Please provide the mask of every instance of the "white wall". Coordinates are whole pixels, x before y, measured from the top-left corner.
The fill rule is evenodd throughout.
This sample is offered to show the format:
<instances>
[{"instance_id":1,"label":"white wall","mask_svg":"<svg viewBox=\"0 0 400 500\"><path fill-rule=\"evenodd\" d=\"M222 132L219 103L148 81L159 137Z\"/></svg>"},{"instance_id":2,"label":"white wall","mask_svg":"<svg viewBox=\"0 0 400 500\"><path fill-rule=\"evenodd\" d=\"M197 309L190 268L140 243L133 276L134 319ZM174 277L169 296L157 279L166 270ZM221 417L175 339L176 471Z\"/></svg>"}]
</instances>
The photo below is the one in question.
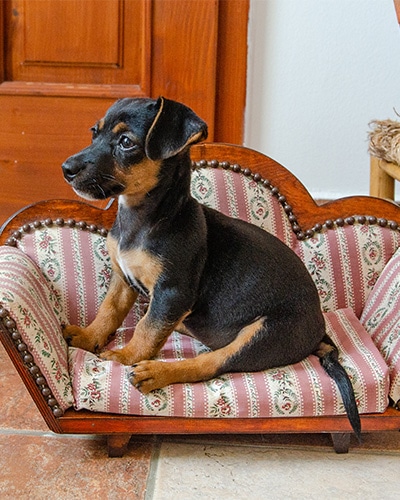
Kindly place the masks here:
<instances>
[{"instance_id":1,"label":"white wall","mask_svg":"<svg viewBox=\"0 0 400 500\"><path fill-rule=\"evenodd\" d=\"M393 108L400 112L400 32L392 0L251 0L250 9L248 78L245 135L245 144L266 154L289 168L316 198L330 199L353 194L369 194L368 123L373 119L398 119Z\"/></svg>"}]
</instances>

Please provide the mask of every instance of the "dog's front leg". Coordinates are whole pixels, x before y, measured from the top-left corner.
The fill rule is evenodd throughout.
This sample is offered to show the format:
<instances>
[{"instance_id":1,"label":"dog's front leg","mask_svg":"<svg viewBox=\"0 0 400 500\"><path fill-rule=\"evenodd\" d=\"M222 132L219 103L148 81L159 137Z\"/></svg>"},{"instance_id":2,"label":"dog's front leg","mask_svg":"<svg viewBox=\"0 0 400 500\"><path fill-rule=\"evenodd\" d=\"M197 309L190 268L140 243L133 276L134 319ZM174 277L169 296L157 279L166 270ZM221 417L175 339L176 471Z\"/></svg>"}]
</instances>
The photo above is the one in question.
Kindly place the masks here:
<instances>
[{"instance_id":1,"label":"dog's front leg","mask_svg":"<svg viewBox=\"0 0 400 500\"><path fill-rule=\"evenodd\" d=\"M63 335L70 346L78 347L91 352L95 352L101 349L107 342L108 337L120 326L131 308L137 297L138 293L131 288L118 269L114 268L109 288L105 298L100 307L97 315L93 322L85 328L73 325L68 325L63 328Z\"/></svg>"},{"instance_id":2,"label":"dog's front leg","mask_svg":"<svg viewBox=\"0 0 400 500\"><path fill-rule=\"evenodd\" d=\"M170 334L174 331L175 327L184 319L187 313L183 315L177 320L172 322L159 320L153 317L150 304L149 309L144 317L138 323L133 336L129 343L122 349L111 351L106 351L100 354L100 358L104 359L116 361L126 365L131 365L143 360L151 359L158 353L165 343Z\"/></svg>"},{"instance_id":3,"label":"dog's front leg","mask_svg":"<svg viewBox=\"0 0 400 500\"><path fill-rule=\"evenodd\" d=\"M111 351L105 351L99 356L104 359L117 361L126 365L131 365L143 360L147 360L155 357L165 343L168 337L174 330L190 313L190 308L192 303L191 292L185 290L185 293L179 292L176 289L158 284L154 288L151 300L147 311L143 318L138 322L133 336L129 343L122 349Z\"/></svg>"}]
</instances>

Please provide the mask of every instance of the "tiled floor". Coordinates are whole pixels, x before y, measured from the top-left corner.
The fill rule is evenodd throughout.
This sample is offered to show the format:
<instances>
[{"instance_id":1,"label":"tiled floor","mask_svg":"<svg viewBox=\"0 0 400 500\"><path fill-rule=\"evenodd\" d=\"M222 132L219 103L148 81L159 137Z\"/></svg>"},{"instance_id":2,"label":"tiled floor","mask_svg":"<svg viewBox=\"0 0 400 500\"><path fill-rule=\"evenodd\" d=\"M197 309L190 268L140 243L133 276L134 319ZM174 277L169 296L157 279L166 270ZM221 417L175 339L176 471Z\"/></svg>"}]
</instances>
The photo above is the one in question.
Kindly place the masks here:
<instances>
[{"instance_id":1,"label":"tiled floor","mask_svg":"<svg viewBox=\"0 0 400 500\"><path fill-rule=\"evenodd\" d=\"M400 433L373 434L365 435L363 445L353 444L349 455L338 455L333 452L329 435L258 436L146 437L132 439L127 454L122 458L107 458L105 438L82 436L60 436L50 433L1 346L0 348L0 499L41 499L55 498L59 500L80 499L134 499L156 500L227 499L231 500L298 499L383 499L400 499Z\"/></svg>"}]
</instances>

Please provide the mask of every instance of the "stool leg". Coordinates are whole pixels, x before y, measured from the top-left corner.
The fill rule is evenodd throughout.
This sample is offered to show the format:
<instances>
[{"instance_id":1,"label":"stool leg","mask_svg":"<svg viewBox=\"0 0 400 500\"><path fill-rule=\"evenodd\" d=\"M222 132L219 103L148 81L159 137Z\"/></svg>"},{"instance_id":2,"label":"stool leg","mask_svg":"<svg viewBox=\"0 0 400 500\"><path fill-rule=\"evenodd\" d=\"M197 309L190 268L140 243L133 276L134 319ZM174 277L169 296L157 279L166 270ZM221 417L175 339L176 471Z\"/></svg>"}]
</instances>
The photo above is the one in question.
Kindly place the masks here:
<instances>
[{"instance_id":1,"label":"stool leg","mask_svg":"<svg viewBox=\"0 0 400 500\"><path fill-rule=\"evenodd\" d=\"M394 200L394 196L395 188L394 179L383 170L381 169L379 164L380 160L378 158L371 156L370 159L370 195L386 199Z\"/></svg>"}]
</instances>

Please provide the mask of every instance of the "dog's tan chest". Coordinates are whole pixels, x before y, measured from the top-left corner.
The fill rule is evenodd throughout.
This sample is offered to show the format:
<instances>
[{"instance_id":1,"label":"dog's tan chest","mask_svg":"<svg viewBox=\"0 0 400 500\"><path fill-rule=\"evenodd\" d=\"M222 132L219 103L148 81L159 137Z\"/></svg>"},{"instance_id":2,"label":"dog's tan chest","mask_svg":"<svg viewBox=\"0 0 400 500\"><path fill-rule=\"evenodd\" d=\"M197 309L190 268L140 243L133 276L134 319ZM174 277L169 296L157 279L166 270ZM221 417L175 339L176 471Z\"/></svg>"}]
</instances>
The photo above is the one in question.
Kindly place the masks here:
<instances>
[{"instance_id":1,"label":"dog's tan chest","mask_svg":"<svg viewBox=\"0 0 400 500\"><path fill-rule=\"evenodd\" d=\"M131 282L141 284L151 293L163 270L161 260L146 250L140 249L136 249L121 251L118 247L115 257L116 257L116 262L121 269L123 273Z\"/></svg>"}]
</instances>

